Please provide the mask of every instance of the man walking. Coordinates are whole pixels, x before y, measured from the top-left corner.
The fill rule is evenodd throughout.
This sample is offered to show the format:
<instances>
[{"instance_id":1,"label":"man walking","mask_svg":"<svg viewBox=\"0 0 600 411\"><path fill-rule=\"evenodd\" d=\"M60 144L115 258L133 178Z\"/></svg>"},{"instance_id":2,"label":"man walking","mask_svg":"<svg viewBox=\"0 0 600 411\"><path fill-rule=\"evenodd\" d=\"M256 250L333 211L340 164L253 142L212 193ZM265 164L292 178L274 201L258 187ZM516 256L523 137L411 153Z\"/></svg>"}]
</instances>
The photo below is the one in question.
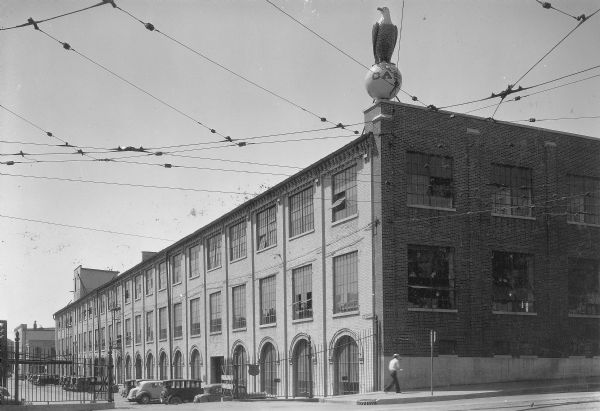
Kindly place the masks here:
<instances>
[{"instance_id":1,"label":"man walking","mask_svg":"<svg viewBox=\"0 0 600 411\"><path fill-rule=\"evenodd\" d=\"M399 354L394 354L394 355L388 366L392 380L384 389L385 392L388 392L394 384L396 389L396 393L400 393L400 386L397 373L402 370L400 367Z\"/></svg>"}]
</instances>

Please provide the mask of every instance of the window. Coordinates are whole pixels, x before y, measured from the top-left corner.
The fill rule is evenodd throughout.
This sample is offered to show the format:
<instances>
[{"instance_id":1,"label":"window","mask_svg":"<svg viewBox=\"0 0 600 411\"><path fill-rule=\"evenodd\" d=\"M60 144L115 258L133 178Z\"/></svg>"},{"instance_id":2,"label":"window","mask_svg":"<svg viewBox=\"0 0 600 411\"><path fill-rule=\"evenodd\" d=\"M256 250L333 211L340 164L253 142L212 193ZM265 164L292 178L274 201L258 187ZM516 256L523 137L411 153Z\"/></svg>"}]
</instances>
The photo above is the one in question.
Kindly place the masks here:
<instances>
[{"instance_id":1,"label":"window","mask_svg":"<svg viewBox=\"0 0 600 411\"><path fill-rule=\"evenodd\" d=\"M131 282L126 280L124 288L125 298L125 302L126 304L130 302L130 300L131 294L130 296L131 288Z\"/></svg>"},{"instance_id":2,"label":"window","mask_svg":"<svg viewBox=\"0 0 600 411\"><path fill-rule=\"evenodd\" d=\"M159 340L163 340L167 339L168 325L167 313L167 309L168 308L164 307L163 308L159 308Z\"/></svg>"},{"instance_id":3,"label":"window","mask_svg":"<svg viewBox=\"0 0 600 411\"><path fill-rule=\"evenodd\" d=\"M274 205L256 214L256 231L257 249L260 250L277 244L277 235L276 206Z\"/></svg>"},{"instance_id":4,"label":"window","mask_svg":"<svg viewBox=\"0 0 600 411\"><path fill-rule=\"evenodd\" d=\"M229 235L230 239L229 243L229 247L230 260L233 261L242 258L246 256L246 221L242 221L234 225L229 228Z\"/></svg>"},{"instance_id":5,"label":"window","mask_svg":"<svg viewBox=\"0 0 600 411\"><path fill-rule=\"evenodd\" d=\"M96 328L94 331L94 348L95 350L98 349L99 345L98 331Z\"/></svg>"},{"instance_id":6,"label":"window","mask_svg":"<svg viewBox=\"0 0 600 411\"><path fill-rule=\"evenodd\" d=\"M332 180L332 221L335 222L356 214L357 212L357 171L356 166L352 166L339 173L333 175Z\"/></svg>"},{"instance_id":7,"label":"window","mask_svg":"<svg viewBox=\"0 0 600 411\"><path fill-rule=\"evenodd\" d=\"M492 164L492 172L491 183L493 187L492 202L492 213L497 214L515 216L532 216L532 183L532 172L529 168L505 166L505 165Z\"/></svg>"},{"instance_id":8,"label":"window","mask_svg":"<svg viewBox=\"0 0 600 411\"><path fill-rule=\"evenodd\" d=\"M92 331L88 331L88 344L89 342L88 346L90 350L93 350L92 339Z\"/></svg>"},{"instance_id":9,"label":"window","mask_svg":"<svg viewBox=\"0 0 600 411\"><path fill-rule=\"evenodd\" d=\"M153 341L154 333L154 312L149 310L146 314L146 340L150 342Z\"/></svg>"},{"instance_id":10,"label":"window","mask_svg":"<svg viewBox=\"0 0 600 411\"><path fill-rule=\"evenodd\" d=\"M333 313L340 313L352 311L356 311L359 309L358 294L358 252L347 253L333 258L334 307Z\"/></svg>"},{"instance_id":11,"label":"window","mask_svg":"<svg viewBox=\"0 0 600 411\"><path fill-rule=\"evenodd\" d=\"M108 325L108 334L109 344L113 345L114 341L113 327L112 325ZM85 345L85 332L84 334L84 347Z\"/></svg>"},{"instance_id":12,"label":"window","mask_svg":"<svg viewBox=\"0 0 600 411\"><path fill-rule=\"evenodd\" d=\"M135 344L140 344L142 341L142 332L141 315L136 315L134 318L134 324L135 340Z\"/></svg>"},{"instance_id":13,"label":"window","mask_svg":"<svg viewBox=\"0 0 600 411\"><path fill-rule=\"evenodd\" d=\"M131 330L131 319L127 318L129 319L125 319L125 328L126 342L126 346L131 346L131 341L132 337Z\"/></svg>"},{"instance_id":14,"label":"window","mask_svg":"<svg viewBox=\"0 0 600 411\"><path fill-rule=\"evenodd\" d=\"M183 261L183 254L179 253L174 256L172 262L173 271L172 272L172 284L174 285L180 283L181 283L182 279Z\"/></svg>"},{"instance_id":15,"label":"window","mask_svg":"<svg viewBox=\"0 0 600 411\"><path fill-rule=\"evenodd\" d=\"M568 221L573 222L600 225L600 179L578 176L568 175L569 193Z\"/></svg>"},{"instance_id":16,"label":"window","mask_svg":"<svg viewBox=\"0 0 600 411\"><path fill-rule=\"evenodd\" d=\"M453 159L449 157L445 157L412 152L407 152L407 204L445 208L453 208L454 191L452 177L453 169Z\"/></svg>"},{"instance_id":17,"label":"window","mask_svg":"<svg viewBox=\"0 0 600 411\"><path fill-rule=\"evenodd\" d=\"M212 236L207 239L207 269L210 270L221 266L221 234L219 233Z\"/></svg>"},{"instance_id":18,"label":"window","mask_svg":"<svg viewBox=\"0 0 600 411\"><path fill-rule=\"evenodd\" d=\"M145 289L146 295L148 295L152 294L153 290L153 269L147 269L145 275Z\"/></svg>"},{"instance_id":19,"label":"window","mask_svg":"<svg viewBox=\"0 0 600 411\"><path fill-rule=\"evenodd\" d=\"M173 305L173 336L174 338L178 338L182 337L182 305L181 303L177 303Z\"/></svg>"},{"instance_id":20,"label":"window","mask_svg":"<svg viewBox=\"0 0 600 411\"><path fill-rule=\"evenodd\" d=\"M600 273L598 260L586 259L569 259L568 296L569 310L569 314L588 315L600 315Z\"/></svg>"},{"instance_id":21,"label":"window","mask_svg":"<svg viewBox=\"0 0 600 411\"><path fill-rule=\"evenodd\" d=\"M158 289L161 290L165 289L167 284L167 279L166 264L167 263L163 262L159 264L158 285Z\"/></svg>"},{"instance_id":22,"label":"window","mask_svg":"<svg viewBox=\"0 0 600 411\"><path fill-rule=\"evenodd\" d=\"M200 305L200 298L196 298L191 300L190 301L190 333L192 336L196 336L200 335L201 331Z\"/></svg>"},{"instance_id":23,"label":"window","mask_svg":"<svg viewBox=\"0 0 600 411\"><path fill-rule=\"evenodd\" d=\"M443 309L456 309L453 248L417 245L408 245L408 297L409 307L416 308Z\"/></svg>"},{"instance_id":24,"label":"window","mask_svg":"<svg viewBox=\"0 0 600 411\"><path fill-rule=\"evenodd\" d=\"M221 292L217 292L210 295L210 333L217 332L221 332Z\"/></svg>"},{"instance_id":25,"label":"window","mask_svg":"<svg viewBox=\"0 0 600 411\"><path fill-rule=\"evenodd\" d=\"M312 309L312 265L308 265L292 270L293 314L293 319L299 319L312 318L313 314Z\"/></svg>"},{"instance_id":26,"label":"window","mask_svg":"<svg viewBox=\"0 0 600 411\"><path fill-rule=\"evenodd\" d=\"M201 246L197 245L192 247L189 250L189 277L192 278L198 276L199 276L200 272L199 259L200 247Z\"/></svg>"},{"instance_id":27,"label":"window","mask_svg":"<svg viewBox=\"0 0 600 411\"><path fill-rule=\"evenodd\" d=\"M246 312L245 289L245 285L241 285L232 288L232 325L233 329L244 328L246 327Z\"/></svg>"},{"instance_id":28,"label":"window","mask_svg":"<svg viewBox=\"0 0 600 411\"><path fill-rule=\"evenodd\" d=\"M516 312L534 312L533 281L533 260L532 256L525 254L509 252L493 251L492 256L493 284L493 311Z\"/></svg>"},{"instance_id":29,"label":"window","mask_svg":"<svg viewBox=\"0 0 600 411\"><path fill-rule=\"evenodd\" d=\"M312 186L294 195L290 196L289 201L289 213L290 237L294 237L307 232L313 230L314 226L313 190Z\"/></svg>"},{"instance_id":30,"label":"window","mask_svg":"<svg viewBox=\"0 0 600 411\"><path fill-rule=\"evenodd\" d=\"M259 280L260 288L260 324L271 324L276 322L276 277L274 275Z\"/></svg>"},{"instance_id":31,"label":"window","mask_svg":"<svg viewBox=\"0 0 600 411\"><path fill-rule=\"evenodd\" d=\"M121 322L117 320L115 328L116 338L116 347L119 349L123 348L122 347L122 337Z\"/></svg>"},{"instance_id":32,"label":"window","mask_svg":"<svg viewBox=\"0 0 600 411\"><path fill-rule=\"evenodd\" d=\"M142 292L142 277L143 276L139 275L134 278L135 291L134 298L137 300L141 298Z\"/></svg>"},{"instance_id":33,"label":"window","mask_svg":"<svg viewBox=\"0 0 600 411\"><path fill-rule=\"evenodd\" d=\"M103 314L104 314L105 310L106 300L106 295L104 294L103 293L100 297L100 313Z\"/></svg>"}]
</instances>

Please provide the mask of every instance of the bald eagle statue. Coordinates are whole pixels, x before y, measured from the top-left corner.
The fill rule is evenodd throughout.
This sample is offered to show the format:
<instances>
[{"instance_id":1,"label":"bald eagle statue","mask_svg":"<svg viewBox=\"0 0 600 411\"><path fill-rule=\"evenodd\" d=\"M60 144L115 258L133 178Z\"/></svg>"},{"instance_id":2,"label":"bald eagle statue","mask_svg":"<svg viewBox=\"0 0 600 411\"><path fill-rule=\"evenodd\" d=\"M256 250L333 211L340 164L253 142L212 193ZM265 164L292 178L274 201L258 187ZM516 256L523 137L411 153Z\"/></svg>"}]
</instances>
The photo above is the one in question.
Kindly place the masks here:
<instances>
[{"instance_id":1,"label":"bald eagle statue","mask_svg":"<svg viewBox=\"0 0 600 411\"><path fill-rule=\"evenodd\" d=\"M398 28L391 22L390 13L388 7L383 7L381 8L377 8L382 14L381 18L373 25L372 34L373 52L376 64L383 62L391 63L391 59L394 51L398 35Z\"/></svg>"}]
</instances>

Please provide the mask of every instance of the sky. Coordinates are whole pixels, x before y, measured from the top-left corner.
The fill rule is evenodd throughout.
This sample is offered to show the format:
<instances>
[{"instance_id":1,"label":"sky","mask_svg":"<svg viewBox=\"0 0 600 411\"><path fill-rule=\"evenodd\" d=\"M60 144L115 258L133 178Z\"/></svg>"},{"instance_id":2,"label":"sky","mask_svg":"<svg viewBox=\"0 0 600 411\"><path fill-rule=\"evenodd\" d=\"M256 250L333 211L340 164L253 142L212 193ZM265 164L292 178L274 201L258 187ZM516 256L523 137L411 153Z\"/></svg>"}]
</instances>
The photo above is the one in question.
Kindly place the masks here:
<instances>
[{"instance_id":1,"label":"sky","mask_svg":"<svg viewBox=\"0 0 600 411\"><path fill-rule=\"evenodd\" d=\"M22 323L53 327L52 314L72 300L73 271L77 266L124 271L141 261L141 252L162 249L349 142L362 130L363 112L373 103L363 87L367 68L372 65L371 27L380 15L376 7L387 6L402 35L393 58L404 76L399 101L412 104L410 96L417 96L421 104L440 107L483 98L503 90L527 73L517 85L531 86L599 65L600 12L585 22L528 73L526 72L580 22L573 17L593 14L600 6L596 0L553 0L552 5L571 16L543 7L535 0L358 1L342 0L225 0L115 0L121 10L105 5L38 24L47 35L30 26L0 31L0 319L8 319L10 330ZM535 126L600 138L600 75L599 67L522 93L536 92L573 81L583 81L500 105L493 118L508 121L567 118L535 122ZM0 4L0 28L56 16L95 4L95 0L3 0ZM142 147L165 152L163 156L109 150L119 147ZM498 102L494 99L451 108L461 114ZM490 118L497 105L470 114ZM136 19L152 23L157 30L149 31ZM87 155L76 154L77 148L58 146L65 143L82 148ZM323 130L340 122L351 127ZM229 135L234 144L222 142ZM72 47L67 51L57 40ZM264 136L301 131L305 133Z\"/></svg>"}]
</instances>

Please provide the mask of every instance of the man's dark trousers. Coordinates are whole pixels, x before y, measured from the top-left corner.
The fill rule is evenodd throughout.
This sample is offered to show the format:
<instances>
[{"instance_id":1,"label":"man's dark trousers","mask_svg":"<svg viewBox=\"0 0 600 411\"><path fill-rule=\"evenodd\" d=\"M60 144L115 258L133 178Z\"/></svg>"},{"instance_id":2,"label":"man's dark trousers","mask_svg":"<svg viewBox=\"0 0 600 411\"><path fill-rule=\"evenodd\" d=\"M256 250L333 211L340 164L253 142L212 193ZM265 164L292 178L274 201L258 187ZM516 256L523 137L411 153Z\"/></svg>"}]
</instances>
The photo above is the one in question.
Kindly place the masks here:
<instances>
[{"instance_id":1,"label":"man's dark trousers","mask_svg":"<svg viewBox=\"0 0 600 411\"><path fill-rule=\"evenodd\" d=\"M396 393L400 393L400 385L397 376L397 371L395 370L390 373L392 380L384 389L384 391L389 391L392 387L394 384L396 388Z\"/></svg>"}]
</instances>

